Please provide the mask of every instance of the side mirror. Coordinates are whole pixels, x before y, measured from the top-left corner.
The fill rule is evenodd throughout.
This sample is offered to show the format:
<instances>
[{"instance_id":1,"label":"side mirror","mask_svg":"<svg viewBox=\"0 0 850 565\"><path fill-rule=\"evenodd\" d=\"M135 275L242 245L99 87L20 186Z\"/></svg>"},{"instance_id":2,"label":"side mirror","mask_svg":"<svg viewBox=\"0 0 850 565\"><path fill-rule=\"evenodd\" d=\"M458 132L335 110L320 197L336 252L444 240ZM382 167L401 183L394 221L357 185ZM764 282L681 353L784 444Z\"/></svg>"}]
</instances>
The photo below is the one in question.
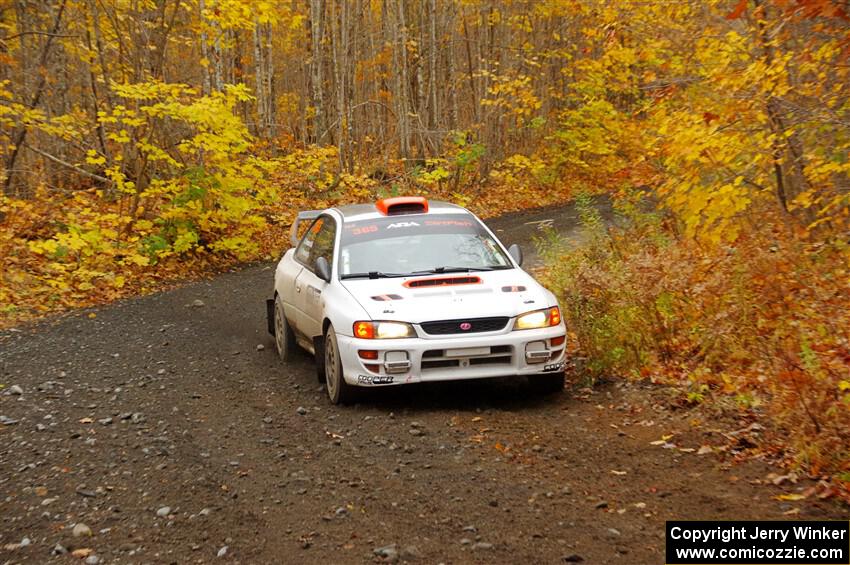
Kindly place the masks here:
<instances>
[{"instance_id":1,"label":"side mirror","mask_svg":"<svg viewBox=\"0 0 850 565\"><path fill-rule=\"evenodd\" d=\"M331 268L327 260L323 257L319 257L316 261L315 265L316 269L316 273L318 277L326 282L330 282L331 278Z\"/></svg>"},{"instance_id":2,"label":"side mirror","mask_svg":"<svg viewBox=\"0 0 850 565\"><path fill-rule=\"evenodd\" d=\"M516 244L512 244L508 250L511 256L520 267L523 262L523 254L521 248Z\"/></svg>"}]
</instances>

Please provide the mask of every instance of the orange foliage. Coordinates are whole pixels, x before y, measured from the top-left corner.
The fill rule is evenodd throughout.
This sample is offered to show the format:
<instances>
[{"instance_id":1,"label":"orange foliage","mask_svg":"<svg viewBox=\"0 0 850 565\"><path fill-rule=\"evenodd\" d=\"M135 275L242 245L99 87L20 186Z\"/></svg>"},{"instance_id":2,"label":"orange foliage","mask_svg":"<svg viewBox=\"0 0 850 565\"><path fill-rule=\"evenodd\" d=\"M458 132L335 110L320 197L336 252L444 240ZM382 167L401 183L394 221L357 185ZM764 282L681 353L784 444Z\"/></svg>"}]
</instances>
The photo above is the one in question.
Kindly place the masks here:
<instances>
[{"instance_id":1,"label":"orange foliage","mask_svg":"<svg viewBox=\"0 0 850 565\"><path fill-rule=\"evenodd\" d=\"M837 483L850 488L850 311L850 273L847 250L841 243L815 243L774 227L780 223L755 224L731 246L706 246L680 235L670 217L628 207L620 209L630 220L630 227L606 232L590 220L586 246L569 252L553 244L543 247L550 257L548 280L562 298L565 314L593 373L617 373L676 385L689 403L734 401L735 408L771 421L771 451L815 476L832 475ZM759 218L771 217L772 212L759 209Z\"/></svg>"}]
</instances>

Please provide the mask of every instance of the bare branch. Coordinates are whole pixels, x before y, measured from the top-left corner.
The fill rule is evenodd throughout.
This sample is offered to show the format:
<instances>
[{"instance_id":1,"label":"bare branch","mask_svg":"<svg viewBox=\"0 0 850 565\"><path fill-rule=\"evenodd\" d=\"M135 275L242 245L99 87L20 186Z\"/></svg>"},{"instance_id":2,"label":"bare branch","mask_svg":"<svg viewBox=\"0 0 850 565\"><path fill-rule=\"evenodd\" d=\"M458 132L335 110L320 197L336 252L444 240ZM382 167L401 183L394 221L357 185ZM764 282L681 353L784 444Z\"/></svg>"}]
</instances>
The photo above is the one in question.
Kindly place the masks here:
<instances>
[{"instance_id":1,"label":"bare branch","mask_svg":"<svg viewBox=\"0 0 850 565\"><path fill-rule=\"evenodd\" d=\"M23 36L32 35L39 35L51 37L70 38L76 38L80 36L77 34L65 34L53 33L42 31L32 30L18 33L4 38L0 38L0 42L8 42Z\"/></svg>"},{"instance_id":2,"label":"bare branch","mask_svg":"<svg viewBox=\"0 0 850 565\"><path fill-rule=\"evenodd\" d=\"M64 160L24 143L23 146L29 150L55 163L71 169L80 174L94 179L107 184L111 185L115 182L107 178L88 171Z\"/></svg>"}]
</instances>

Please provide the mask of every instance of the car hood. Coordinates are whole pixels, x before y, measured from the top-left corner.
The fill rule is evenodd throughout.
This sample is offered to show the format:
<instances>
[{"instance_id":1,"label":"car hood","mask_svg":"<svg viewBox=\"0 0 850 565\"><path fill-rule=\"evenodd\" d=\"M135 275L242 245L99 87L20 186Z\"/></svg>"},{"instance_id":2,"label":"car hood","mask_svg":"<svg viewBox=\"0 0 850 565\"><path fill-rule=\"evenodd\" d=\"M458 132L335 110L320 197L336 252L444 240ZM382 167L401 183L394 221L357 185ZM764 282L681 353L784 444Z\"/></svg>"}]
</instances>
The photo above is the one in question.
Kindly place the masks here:
<instances>
[{"instance_id":1,"label":"car hood","mask_svg":"<svg viewBox=\"0 0 850 565\"><path fill-rule=\"evenodd\" d=\"M342 280L342 284L362 306L373 320L394 320L415 323L440 320L500 316L515 316L521 313L555 305L555 297L521 269L486 272L458 273L397 278Z\"/></svg>"}]
</instances>

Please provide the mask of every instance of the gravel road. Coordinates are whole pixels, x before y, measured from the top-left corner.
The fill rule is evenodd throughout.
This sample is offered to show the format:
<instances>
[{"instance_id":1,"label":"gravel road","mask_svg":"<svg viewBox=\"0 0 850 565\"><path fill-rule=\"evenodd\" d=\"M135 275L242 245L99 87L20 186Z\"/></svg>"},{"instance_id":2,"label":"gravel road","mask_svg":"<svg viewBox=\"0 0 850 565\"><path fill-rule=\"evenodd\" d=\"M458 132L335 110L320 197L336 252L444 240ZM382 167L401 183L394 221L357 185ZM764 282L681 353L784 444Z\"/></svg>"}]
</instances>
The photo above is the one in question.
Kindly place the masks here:
<instances>
[{"instance_id":1,"label":"gravel road","mask_svg":"<svg viewBox=\"0 0 850 565\"><path fill-rule=\"evenodd\" d=\"M839 512L824 501L783 502L774 497L802 485L756 486L772 470L759 463L731 464L735 454L700 447L720 444L718 431L694 431L691 414L677 409L667 390L643 385L603 383L590 390L577 384L556 396L535 396L521 379L380 389L353 407L332 407L316 380L313 362L306 354L283 366L265 329L264 302L271 290L273 265L260 264L173 290L0 333L0 475L0 563L377 563L663 563L665 519L765 519L838 517ZM556 229L568 234L575 224L574 209L563 207L510 215L489 222L507 244L517 242L530 252L529 240L540 220L553 219ZM757 443L759 429L744 422L740 433Z\"/></svg>"}]
</instances>

